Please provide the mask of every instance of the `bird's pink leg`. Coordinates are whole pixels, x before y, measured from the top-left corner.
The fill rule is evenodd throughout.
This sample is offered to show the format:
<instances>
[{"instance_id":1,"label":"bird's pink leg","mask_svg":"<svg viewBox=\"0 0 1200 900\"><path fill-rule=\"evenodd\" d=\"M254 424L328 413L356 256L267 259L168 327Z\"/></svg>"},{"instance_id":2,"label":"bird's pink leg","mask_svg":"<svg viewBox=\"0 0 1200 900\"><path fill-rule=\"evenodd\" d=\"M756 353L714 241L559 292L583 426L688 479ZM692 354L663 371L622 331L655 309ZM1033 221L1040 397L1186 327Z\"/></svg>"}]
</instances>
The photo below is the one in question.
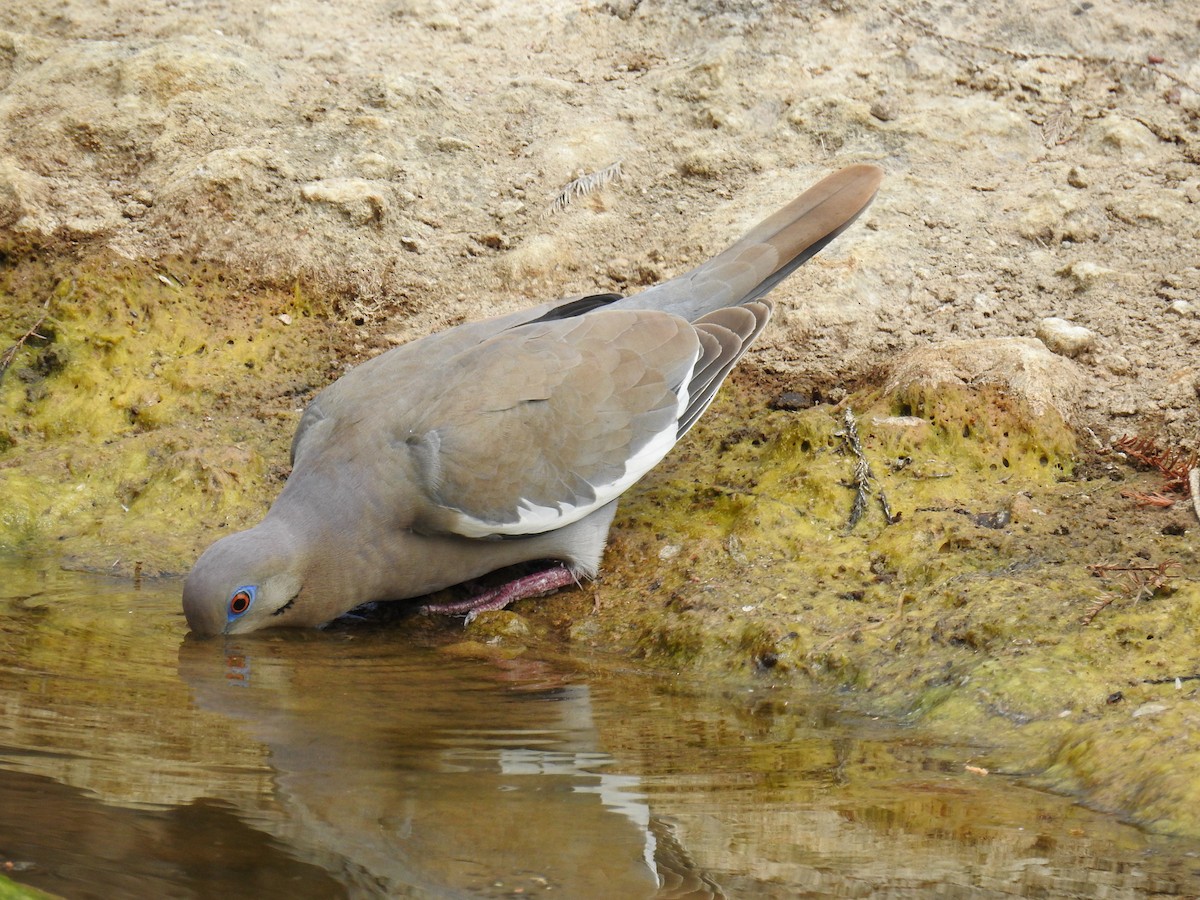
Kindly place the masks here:
<instances>
[{"instance_id":1,"label":"bird's pink leg","mask_svg":"<svg viewBox=\"0 0 1200 900\"><path fill-rule=\"evenodd\" d=\"M423 614L466 615L467 625L481 612L503 609L517 600L546 595L563 587L576 583L576 576L566 567L561 565L519 578L466 600L421 606L420 610Z\"/></svg>"}]
</instances>

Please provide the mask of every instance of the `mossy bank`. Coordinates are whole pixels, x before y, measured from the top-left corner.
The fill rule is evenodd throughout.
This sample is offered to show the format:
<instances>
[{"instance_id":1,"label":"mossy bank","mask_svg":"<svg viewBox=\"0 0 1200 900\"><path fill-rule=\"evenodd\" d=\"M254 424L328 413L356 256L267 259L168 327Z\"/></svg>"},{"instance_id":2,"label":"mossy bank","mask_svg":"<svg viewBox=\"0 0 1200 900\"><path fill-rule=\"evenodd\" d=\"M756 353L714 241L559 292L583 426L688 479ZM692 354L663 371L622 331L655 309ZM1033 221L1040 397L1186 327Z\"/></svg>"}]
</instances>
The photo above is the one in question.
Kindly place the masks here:
<instances>
[{"instance_id":1,"label":"mossy bank","mask_svg":"<svg viewBox=\"0 0 1200 900\"><path fill-rule=\"evenodd\" d=\"M1187 508L1147 508L1120 494L1131 487L1152 491L1157 477L1083 445L1054 402L1013 376L944 381L897 376L897 363L846 394L834 385L811 384L775 403L795 382L750 366L737 375L696 430L623 501L599 582L480 619L467 635L509 654L536 642L631 656L700 680L749 679L778 687L809 683L843 692L849 706L899 717L980 747L977 763L1032 777L1158 830L1200 834L1200 717L1193 645L1200 621L1194 522ZM257 522L286 478L290 436L309 397L374 348L302 285L270 289L207 266L179 261L147 266L107 257L53 263L29 248L8 251L0 278L2 342L16 347L0 388L0 545L7 550L59 554L69 564L123 574L185 571L199 549L218 535ZM941 358L961 354L1029 362L1029 345L945 348ZM1167 573L1146 591L1147 577L1097 577L1095 565L1130 566ZM864 463L871 474L860 520L849 525ZM1049 396L1071 379L1050 360ZM846 412L854 417L861 457L852 449Z\"/></svg>"}]
</instances>

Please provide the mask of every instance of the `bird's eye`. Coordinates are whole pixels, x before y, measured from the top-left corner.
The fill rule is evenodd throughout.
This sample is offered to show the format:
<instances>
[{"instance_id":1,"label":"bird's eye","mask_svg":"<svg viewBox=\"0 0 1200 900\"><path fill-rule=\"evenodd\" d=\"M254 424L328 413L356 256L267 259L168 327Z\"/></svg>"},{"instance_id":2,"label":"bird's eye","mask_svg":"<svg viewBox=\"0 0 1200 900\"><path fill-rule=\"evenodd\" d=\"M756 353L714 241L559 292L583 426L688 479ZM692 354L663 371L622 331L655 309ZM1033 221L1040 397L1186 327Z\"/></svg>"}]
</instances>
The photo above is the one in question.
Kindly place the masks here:
<instances>
[{"instance_id":1,"label":"bird's eye","mask_svg":"<svg viewBox=\"0 0 1200 900\"><path fill-rule=\"evenodd\" d=\"M255 586L245 586L237 588L230 597L228 605L228 620L232 620L238 618L248 611L255 598L256 590Z\"/></svg>"}]
</instances>

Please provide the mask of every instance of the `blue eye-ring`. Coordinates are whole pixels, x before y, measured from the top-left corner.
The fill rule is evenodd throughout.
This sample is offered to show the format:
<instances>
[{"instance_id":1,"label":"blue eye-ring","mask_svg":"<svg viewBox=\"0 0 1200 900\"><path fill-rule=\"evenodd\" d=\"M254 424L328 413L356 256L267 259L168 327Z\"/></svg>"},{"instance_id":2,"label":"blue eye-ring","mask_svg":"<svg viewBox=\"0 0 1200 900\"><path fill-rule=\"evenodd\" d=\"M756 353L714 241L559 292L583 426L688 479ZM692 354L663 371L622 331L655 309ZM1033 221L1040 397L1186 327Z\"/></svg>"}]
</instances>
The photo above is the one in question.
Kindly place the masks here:
<instances>
[{"instance_id":1,"label":"blue eye-ring","mask_svg":"<svg viewBox=\"0 0 1200 900\"><path fill-rule=\"evenodd\" d=\"M256 585L246 585L238 588L231 594L228 604L227 613L227 622L231 622L239 618L247 612L255 600L257 589Z\"/></svg>"}]
</instances>

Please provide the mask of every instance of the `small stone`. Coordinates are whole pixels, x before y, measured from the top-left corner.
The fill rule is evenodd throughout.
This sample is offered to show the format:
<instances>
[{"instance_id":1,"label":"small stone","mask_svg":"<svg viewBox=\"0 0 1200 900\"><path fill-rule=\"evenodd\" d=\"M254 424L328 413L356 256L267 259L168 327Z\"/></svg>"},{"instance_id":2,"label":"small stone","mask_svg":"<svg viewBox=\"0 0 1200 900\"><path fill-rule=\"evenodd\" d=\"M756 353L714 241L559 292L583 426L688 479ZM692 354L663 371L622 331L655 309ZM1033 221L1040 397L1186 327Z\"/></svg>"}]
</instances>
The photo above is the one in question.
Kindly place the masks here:
<instances>
[{"instance_id":1,"label":"small stone","mask_svg":"<svg viewBox=\"0 0 1200 900\"><path fill-rule=\"evenodd\" d=\"M1084 171L1075 165L1069 171L1067 177L1067 183L1071 186L1080 189L1087 188L1090 183Z\"/></svg>"},{"instance_id":2,"label":"small stone","mask_svg":"<svg viewBox=\"0 0 1200 900\"><path fill-rule=\"evenodd\" d=\"M1099 364L1105 368L1112 374L1120 376L1128 375L1133 371L1133 367L1129 360L1121 354L1106 354L1099 360Z\"/></svg>"},{"instance_id":3,"label":"small stone","mask_svg":"<svg viewBox=\"0 0 1200 900\"><path fill-rule=\"evenodd\" d=\"M1158 139L1148 127L1133 119L1111 113L1099 119L1089 130L1092 141L1101 152L1105 152L1131 159L1140 159L1157 148Z\"/></svg>"},{"instance_id":4,"label":"small stone","mask_svg":"<svg viewBox=\"0 0 1200 900\"><path fill-rule=\"evenodd\" d=\"M496 218L502 220L506 219L525 209L525 204L519 200L509 199L500 203L495 213Z\"/></svg>"},{"instance_id":5,"label":"small stone","mask_svg":"<svg viewBox=\"0 0 1200 900\"><path fill-rule=\"evenodd\" d=\"M445 135L437 138L436 143L437 149L446 152L457 152L471 149L473 145L468 141L458 137Z\"/></svg>"},{"instance_id":6,"label":"small stone","mask_svg":"<svg viewBox=\"0 0 1200 900\"><path fill-rule=\"evenodd\" d=\"M606 263L604 271L608 278L621 283L625 283L631 280L630 270L632 265L628 259L618 257L610 260Z\"/></svg>"},{"instance_id":7,"label":"small stone","mask_svg":"<svg viewBox=\"0 0 1200 900\"><path fill-rule=\"evenodd\" d=\"M1035 507L1030 497L1024 494L1017 494L1012 500L1009 506L1011 520L1021 524L1027 524L1038 516L1044 516L1043 512Z\"/></svg>"},{"instance_id":8,"label":"small stone","mask_svg":"<svg viewBox=\"0 0 1200 900\"><path fill-rule=\"evenodd\" d=\"M384 220L387 209L387 201L379 185L360 178L335 178L310 182L301 187L301 198L315 204L324 204L340 209L353 222L360 225Z\"/></svg>"},{"instance_id":9,"label":"small stone","mask_svg":"<svg viewBox=\"0 0 1200 900\"><path fill-rule=\"evenodd\" d=\"M277 316L278 320L282 322L286 326L292 324L292 318L288 313L284 313Z\"/></svg>"},{"instance_id":10,"label":"small stone","mask_svg":"<svg viewBox=\"0 0 1200 900\"><path fill-rule=\"evenodd\" d=\"M1064 319L1049 316L1038 323L1037 336L1048 349L1057 354L1071 358L1075 357L1095 344L1095 334L1087 328L1075 325Z\"/></svg>"},{"instance_id":11,"label":"small stone","mask_svg":"<svg viewBox=\"0 0 1200 900\"><path fill-rule=\"evenodd\" d=\"M383 155L375 152L368 152L358 157L356 163L359 169L365 177L372 179L386 180L393 176L396 166Z\"/></svg>"},{"instance_id":12,"label":"small stone","mask_svg":"<svg viewBox=\"0 0 1200 900\"><path fill-rule=\"evenodd\" d=\"M1124 417L1131 417L1137 415L1140 411L1140 406L1138 400L1131 394L1126 393L1112 397L1109 403L1109 411L1113 416Z\"/></svg>"},{"instance_id":13,"label":"small stone","mask_svg":"<svg viewBox=\"0 0 1200 900\"><path fill-rule=\"evenodd\" d=\"M1189 317L1195 314L1195 305L1187 300L1180 299L1172 302L1168 308L1171 312L1184 317Z\"/></svg>"},{"instance_id":14,"label":"small stone","mask_svg":"<svg viewBox=\"0 0 1200 900\"><path fill-rule=\"evenodd\" d=\"M916 416L896 416L878 417L872 419L873 424L880 427L885 428L911 429L926 426L928 423L926 419Z\"/></svg>"},{"instance_id":15,"label":"small stone","mask_svg":"<svg viewBox=\"0 0 1200 900\"><path fill-rule=\"evenodd\" d=\"M798 411L811 408L814 404L812 397L803 393L791 391L786 391L775 397L770 404L770 409L785 411Z\"/></svg>"},{"instance_id":16,"label":"small stone","mask_svg":"<svg viewBox=\"0 0 1200 900\"><path fill-rule=\"evenodd\" d=\"M897 109L894 100L888 95L883 95L875 100L870 106L869 111L872 117L883 122L888 122L894 120L897 116Z\"/></svg>"},{"instance_id":17,"label":"small stone","mask_svg":"<svg viewBox=\"0 0 1200 900\"><path fill-rule=\"evenodd\" d=\"M977 513L970 516L971 521L976 525L980 527L997 530L1005 528L1010 524L1012 517L1011 512L1005 509L983 513Z\"/></svg>"},{"instance_id":18,"label":"small stone","mask_svg":"<svg viewBox=\"0 0 1200 900\"><path fill-rule=\"evenodd\" d=\"M1157 715L1167 711L1171 708L1166 704L1153 702L1149 702L1141 705L1134 710L1131 715L1135 718L1152 715Z\"/></svg>"},{"instance_id":19,"label":"small stone","mask_svg":"<svg viewBox=\"0 0 1200 900\"><path fill-rule=\"evenodd\" d=\"M1068 277L1074 282L1077 291L1083 291L1102 281L1107 280L1116 273L1112 270L1089 261L1077 261L1059 270L1058 274Z\"/></svg>"}]
</instances>

